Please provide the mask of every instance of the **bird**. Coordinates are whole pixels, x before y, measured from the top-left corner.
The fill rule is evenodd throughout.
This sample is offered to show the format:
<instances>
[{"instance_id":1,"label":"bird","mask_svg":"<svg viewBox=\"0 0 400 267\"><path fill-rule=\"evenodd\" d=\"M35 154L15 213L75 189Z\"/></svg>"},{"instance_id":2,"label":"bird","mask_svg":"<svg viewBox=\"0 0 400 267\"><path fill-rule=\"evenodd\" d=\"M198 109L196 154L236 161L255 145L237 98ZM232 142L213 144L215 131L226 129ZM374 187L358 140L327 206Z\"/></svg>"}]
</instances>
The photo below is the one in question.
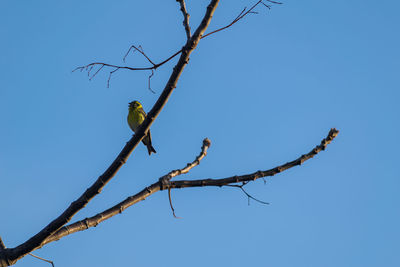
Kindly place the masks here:
<instances>
[{"instance_id":1,"label":"bird","mask_svg":"<svg viewBox=\"0 0 400 267\"><path fill-rule=\"evenodd\" d=\"M128 124L132 131L135 132L141 124L142 124L146 117L146 113L143 109L142 104L138 101L133 101L129 103L129 110L128 114L127 119ZM149 129L146 135L142 140L143 143L147 148L149 156L152 153L156 153L156 151L152 145L151 134Z\"/></svg>"}]
</instances>

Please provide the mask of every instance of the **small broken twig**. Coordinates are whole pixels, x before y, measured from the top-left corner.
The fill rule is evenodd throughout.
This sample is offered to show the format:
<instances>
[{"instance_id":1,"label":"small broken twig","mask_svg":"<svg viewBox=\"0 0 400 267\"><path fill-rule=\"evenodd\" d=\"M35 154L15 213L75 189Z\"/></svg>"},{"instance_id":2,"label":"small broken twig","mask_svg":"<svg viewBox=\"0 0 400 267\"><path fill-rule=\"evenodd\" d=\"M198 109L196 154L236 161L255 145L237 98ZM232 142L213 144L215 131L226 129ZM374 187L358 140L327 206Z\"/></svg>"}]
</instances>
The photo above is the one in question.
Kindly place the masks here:
<instances>
[{"instance_id":1,"label":"small broken twig","mask_svg":"<svg viewBox=\"0 0 400 267\"><path fill-rule=\"evenodd\" d=\"M168 191L168 195L169 199L170 207L172 211L174 218L179 219L181 219L181 217L177 217L175 213L175 210L172 203L171 194L171 190L169 187Z\"/></svg>"},{"instance_id":2,"label":"small broken twig","mask_svg":"<svg viewBox=\"0 0 400 267\"><path fill-rule=\"evenodd\" d=\"M53 266L51 267L54 267L55 266L53 262L53 261L48 260L40 257L31 253L27 253L30 255L36 258L49 263Z\"/></svg>"}]
</instances>

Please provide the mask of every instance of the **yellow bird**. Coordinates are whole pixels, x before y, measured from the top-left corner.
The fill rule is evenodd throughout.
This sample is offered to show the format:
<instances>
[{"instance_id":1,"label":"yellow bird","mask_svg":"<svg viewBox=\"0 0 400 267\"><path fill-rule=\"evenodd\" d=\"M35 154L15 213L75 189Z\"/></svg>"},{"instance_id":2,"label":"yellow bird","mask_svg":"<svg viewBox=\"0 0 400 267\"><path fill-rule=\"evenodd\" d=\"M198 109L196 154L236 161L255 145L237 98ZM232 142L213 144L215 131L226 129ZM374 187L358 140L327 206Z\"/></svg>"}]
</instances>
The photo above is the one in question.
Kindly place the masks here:
<instances>
[{"instance_id":1,"label":"yellow bird","mask_svg":"<svg viewBox=\"0 0 400 267\"><path fill-rule=\"evenodd\" d=\"M146 114L140 102L138 101L134 101L129 103L129 112L127 118L128 123L132 131L136 132L137 128L142 124L146 117ZM150 129L149 129L146 135L142 140L143 144L146 145L148 152L149 156L153 151L153 153L157 153L156 152L152 145Z\"/></svg>"}]
</instances>

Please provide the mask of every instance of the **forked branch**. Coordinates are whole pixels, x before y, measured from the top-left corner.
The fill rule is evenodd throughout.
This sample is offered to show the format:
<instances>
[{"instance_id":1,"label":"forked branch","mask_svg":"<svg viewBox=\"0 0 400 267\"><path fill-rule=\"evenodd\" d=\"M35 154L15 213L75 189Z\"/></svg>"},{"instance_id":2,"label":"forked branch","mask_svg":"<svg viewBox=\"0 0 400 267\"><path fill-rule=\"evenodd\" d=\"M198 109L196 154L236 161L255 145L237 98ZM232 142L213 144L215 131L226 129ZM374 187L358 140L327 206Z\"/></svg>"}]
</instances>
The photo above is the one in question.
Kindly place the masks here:
<instances>
[{"instance_id":1,"label":"forked branch","mask_svg":"<svg viewBox=\"0 0 400 267\"><path fill-rule=\"evenodd\" d=\"M182 52L183 48L172 55L166 59L159 63L155 63L149 59L149 57L144 53L142 49L139 50L136 46L132 45L123 59L124 63L128 53L133 49L139 51L149 62L152 66L142 67L138 67L122 66L100 62L96 62L83 66L78 67L72 71L74 72L78 70L87 72L90 80L94 78L104 67L111 69L107 81L107 87L109 87L111 78L114 73L120 70L141 71L154 71L174 58ZM272 7L264 2L268 2L274 4L282 4L279 2L268 0L260 0L248 9L246 7L227 25L211 32L201 36L200 39L202 39L221 31L229 28L245 17L250 14L257 14L254 10L257 6L262 5L268 8ZM181 5L181 9L184 16L184 23L185 29L187 36L190 36L189 18L189 14L187 13L184 1L177 0ZM182 2L184 7L183 12L182 9ZM96 70L93 75L91 73ZM153 72L149 77L153 76ZM155 92L150 89L149 85L149 89L153 92Z\"/></svg>"},{"instance_id":2,"label":"forked branch","mask_svg":"<svg viewBox=\"0 0 400 267\"><path fill-rule=\"evenodd\" d=\"M262 204L268 205L270 203L263 201L262 201L254 197L250 194L244 189L244 186L248 184L248 182L245 182L240 185L235 184L233 185L225 185L229 187L234 187L238 188L247 196L248 200L248 204L250 205L250 199L252 199Z\"/></svg>"},{"instance_id":3,"label":"forked branch","mask_svg":"<svg viewBox=\"0 0 400 267\"><path fill-rule=\"evenodd\" d=\"M273 1L265 0L261 0L257 2L251 7L247 10L247 7L245 7L233 21L227 25L223 27L213 31L203 36L202 38L204 38L210 35L214 34L218 32L226 29L230 27L242 19L249 14L254 14L258 13L253 10L259 5L263 5L269 9L271 8L271 6L264 3L264 1L270 2L274 4L281 4L283 3Z\"/></svg>"},{"instance_id":4,"label":"forked branch","mask_svg":"<svg viewBox=\"0 0 400 267\"><path fill-rule=\"evenodd\" d=\"M210 144L208 139L204 139L201 153L196 158L193 162L188 164L185 168L173 171L161 177L158 181L147 187L138 193L127 198L123 201L108 209L92 217L64 226L46 240L43 245L57 240L68 235L96 226L100 223L122 212L129 207L145 199L149 196L161 190L169 190L179 188L215 186L221 187L224 186L231 186L239 184L248 183L264 177L272 176L293 167L298 166L317 155L320 151L325 150L328 144L338 135L339 131L335 129L331 129L329 132L327 137L323 139L319 145L312 149L309 153L305 154L294 160L271 169L263 171L259 171L249 174L218 179L181 180L175 181L171 181L171 178L175 177L188 171L198 164L204 157ZM247 196L250 196L245 190ZM253 199L260 201L254 198Z\"/></svg>"}]
</instances>

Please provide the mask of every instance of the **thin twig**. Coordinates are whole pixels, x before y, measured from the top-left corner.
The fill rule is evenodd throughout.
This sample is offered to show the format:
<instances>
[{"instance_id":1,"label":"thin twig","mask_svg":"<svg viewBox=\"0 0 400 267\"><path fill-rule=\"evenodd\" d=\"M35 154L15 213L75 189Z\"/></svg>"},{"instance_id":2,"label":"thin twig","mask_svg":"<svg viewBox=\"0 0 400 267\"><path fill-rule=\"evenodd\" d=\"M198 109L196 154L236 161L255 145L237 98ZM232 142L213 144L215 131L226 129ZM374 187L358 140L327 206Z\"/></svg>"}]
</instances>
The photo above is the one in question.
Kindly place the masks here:
<instances>
[{"instance_id":1,"label":"thin twig","mask_svg":"<svg viewBox=\"0 0 400 267\"><path fill-rule=\"evenodd\" d=\"M100 71L104 66L103 64L102 66L98 68L99 69L95 72L96 73L92 75L89 79L90 80L92 80ZM89 75L89 72L88 73Z\"/></svg>"},{"instance_id":2,"label":"thin twig","mask_svg":"<svg viewBox=\"0 0 400 267\"><path fill-rule=\"evenodd\" d=\"M123 62L125 62L126 58L133 47L134 50L135 48L134 52L137 51L143 55L149 62L150 63L154 66L156 65L144 52L142 47L140 45L137 47L134 45L132 45L127 52L123 58Z\"/></svg>"},{"instance_id":3,"label":"thin twig","mask_svg":"<svg viewBox=\"0 0 400 267\"><path fill-rule=\"evenodd\" d=\"M95 65L100 65L102 69L104 67L115 68L115 70L110 73L107 83L107 87L109 87L110 80L113 73L119 70L125 69L126 70L136 71L153 70L157 70L158 68L171 60L181 53L182 53L182 49L176 52L172 55L163 61L159 63L155 63L140 49L135 46L133 44L123 58L124 63L127 56L132 49L136 49L133 51L139 51L149 62L153 66L145 67L137 67L121 66L100 62L95 62L84 66L78 67L71 72L75 72L77 70L83 71L84 70L88 71L88 67L89 68ZM261 4L270 8L271 7L267 5L262 1L267 1L276 4L281 4L283 3L267 0L260 0L253 5L250 9L244 8L234 20L227 25L204 35L199 38L202 39L221 31L226 29L230 27L236 23L241 20L246 16L250 14L258 14L254 10L257 6ZM94 75L89 79L93 79L95 75ZM182 0L176 0L179 2ZM186 25L185 28L187 33Z\"/></svg>"},{"instance_id":4,"label":"thin twig","mask_svg":"<svg viewBox=\"0 0 400 267\"><path fill-rule=\"evenodd\" d=\"M274 4L282 4L284 3L280 2L269 0L263 0Z\"/></svg>"},{"instance_id":5,"label":"thin twig","mask_svg":"<svg viewBox=\"0 0 400 267\"><path fill-rule=\"evenodd\" d=\"M99 62L95 62L87 65L75 68L72 72L79 70L81 71L86 70L92 66L97 65L114 68L132 70L132 71L143 70L148 70L155 69L159 66L156 65L156 67L149 67L135 68L127 66L121 66L110 64ZM181 52L180 50L179 52Z\"/></svg>"},{"instance_id":6,"label":"thin twig","mask_svg":"<svg viewBox=\"0 0 400 267\"><path fill-rule=\"evenodd\" d=\"M177 217L175 213L175 210L172 203L171 194L171 188L168 189L168 194L170 207L172 211L174 218L179 219L181 219L181 217Z\"/></svg>"},{"instance_id":7,"label":"thin twig","mask_svg":"<svg viewBox=\"0 0 400 267\"><path fill-rule=\"evenodd\" d=\"M48 260L40 257L31 253L27 253L30 255L36 258L49 263L54 267L55 266L53 262L53 261Z\"/></svg>"},{"instance_id":8,"label":"thin twig","mask_svg":"<svg viewBox=\"0 0 400 267\"><path fill-rule=\"evenodd\" d=\"M190 31L189 18L190 16L188 12L187 11L186 7L185 2L184 0L176 0L180 5L180 9L183 15L184 19L183 23L187 37L188 41L191 37L191 33Z\"/></svg>"},{"instance_id":9,"label":"thin twig","mask_svg":"<svg viewBox=\"0 0 400 267\"><path fill-rule=\"evenodd\" d=\"M124 63L126 59L126 58L131 50L134 49L133 52L137 51L143 55L148 61L151 65L152 64L154 68L156 65L145 53L141 45L140 44L137 48L135 45L132 45L124 56L123 59ZM148 77L148 88L154 95L155 93L155 92L151 87L151 78L153 77L155 69L149 69L151 70L151 74Z\"/></svg>"},{"instance_id":10,"label":"thin twig","mask_svg":"<svg viewBox=\"0 0 400 267\"><path fill-rule=\"evenodd\" d=\"M244 18L246 15L251 14L256 14L253 10L260 4L264 4L263 1L264 0L259 0L261 1L256 2L251 8L246 11L247 8L245 7L233 21L229 24L223 27L213 31L203 36L202 38L204 38L208 36L218 32L226 29L230 27L236 23L240 20Z\"/></svg>"},{"instance_id":11,"label":"thin twig","mask_svg":"<svg viewBox=\"0 0 400 267\"><path fill-rule=\"evenodd\" d=\"M243 188L245 184L241 185L226 185L224 186L233 187L240 188L243 193L248 197L248 204L250 204L249 200L252 199L262 204L266 204L266 205L270 204L270 203L262 201L256 198L251 195Z\"/></svg>"},{"instance_id":12,"label":"thin twig","mask_svg":"<svg viewBox=\"0 0 400 267\"><path fill-rule=\"evenodd\" d=\"M109 76L107 82L107 88L109 88L110 84L111 77L114 73L120 69L121 68L116 67L118 68L116 68L112 71L109 72Z\"/></svg>"},{"instance_id":13,"label":"thin twig","mask_svg":"<svg viewBox=\"0 0 400 267\"><path fill-rule=\"evenodd\" d=\"M151 73L148 78L148 88L153 94L157 93L151 89L151 78L152 78L154 74L154 70L151 70Z\"/></svg>"}]
</instances>

